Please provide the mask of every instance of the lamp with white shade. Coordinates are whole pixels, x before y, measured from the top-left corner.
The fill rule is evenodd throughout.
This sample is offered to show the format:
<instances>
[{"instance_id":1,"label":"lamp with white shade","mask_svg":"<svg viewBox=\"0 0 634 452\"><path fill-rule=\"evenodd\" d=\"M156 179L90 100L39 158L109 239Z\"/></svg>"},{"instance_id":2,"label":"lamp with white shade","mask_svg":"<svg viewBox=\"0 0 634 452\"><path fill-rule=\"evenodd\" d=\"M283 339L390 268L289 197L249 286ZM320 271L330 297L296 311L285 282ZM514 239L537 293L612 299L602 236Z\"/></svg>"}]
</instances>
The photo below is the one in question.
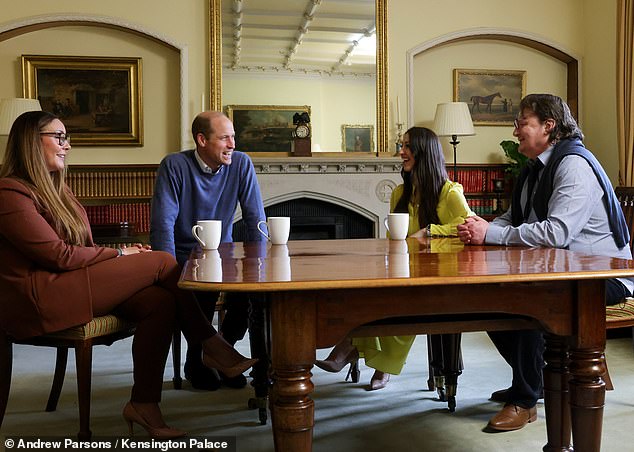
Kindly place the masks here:
<instances>
[{"instance_id":1,"label":"lamp with white shade","mask_svg":"<svg viewBox=\"0 0 634 452\"><path fill-rule=\"evenodd\" d=\"M456 157L457 145L461 142L457 141L457 136L470 136L475 135L475 132L468 105L464 102L449 102L447 103L441 103L437 105L434 122L434 131L439 136L451 136L452 140L450 143L453 147L453 181L457 181L457 162Z\"/></svg>"},{"instance_id":2,"label":"lamp with white shade","mask_svg":"<svg viewBox=\"0 0 634 452\"><path fill-rule=\"evenodd\" d=\"M39 102L37 99L15 98L5 98L0 100L0 155L3 156L5 151L9 133L12 125L16 118L27 111L41 111L41 107Z\"/></svg>"}]
</instances>

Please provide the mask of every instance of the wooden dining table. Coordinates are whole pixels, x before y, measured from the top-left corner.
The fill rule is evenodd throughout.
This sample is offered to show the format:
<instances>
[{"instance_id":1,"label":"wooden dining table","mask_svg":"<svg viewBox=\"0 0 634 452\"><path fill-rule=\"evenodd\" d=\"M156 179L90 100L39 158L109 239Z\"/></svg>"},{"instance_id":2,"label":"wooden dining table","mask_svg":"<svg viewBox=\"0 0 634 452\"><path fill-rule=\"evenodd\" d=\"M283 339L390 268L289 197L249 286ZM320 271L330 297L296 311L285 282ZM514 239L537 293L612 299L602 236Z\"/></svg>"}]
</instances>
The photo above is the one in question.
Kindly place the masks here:
<instances>
[{"instance_id":1,"label":"wooden dining table","mask_svg":"<svg viewBox=\"0 0 634 452\"><path fill-rule=\"evenodd\" d=\"M543 329L546 338L544 379L547 438L546 451L584 451L600 451L605 387L602 377L605 371L605 323L604 292L605 278L634 277L634 261L600 256L590 256L562 249L489 246L465 246L456 238L409 238L405 240L369 239L290 241L285 245L272 245L268 243L222 243L218 250L194 249L182 272L179 284L183 289L234 292L264 292L270 308L272 387L270 404L275 450L281 452L300 452L313 450L314 403L310 396L314 389L310 374L318 349L332 346L347 336L361 336L450 333L520 329Z\"/></svg>"}]
</instances>

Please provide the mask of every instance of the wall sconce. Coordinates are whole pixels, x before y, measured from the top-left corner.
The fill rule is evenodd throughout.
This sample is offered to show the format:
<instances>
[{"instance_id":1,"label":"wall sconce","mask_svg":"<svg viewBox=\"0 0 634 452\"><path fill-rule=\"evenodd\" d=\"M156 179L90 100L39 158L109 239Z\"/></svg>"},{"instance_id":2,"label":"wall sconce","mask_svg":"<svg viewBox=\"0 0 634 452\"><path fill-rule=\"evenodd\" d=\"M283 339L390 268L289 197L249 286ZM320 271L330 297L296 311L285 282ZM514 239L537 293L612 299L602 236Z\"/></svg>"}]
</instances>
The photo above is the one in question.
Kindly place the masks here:
<instances>
[{"instance_id":1,"label":"wall sconce","mask_svg":"<svg viewBox=\"0 0 634 452\"><path fill-rule=\"evenodd\" d=\"M457 162L456 157L457 145L461 142L457 141L457 136L471 136L476 134L473 125L468 105L464 102L449 102L447 103L441 103L437 105L434 122L434 131L439 136L451 136L452 141L449 143L453 145L453 181L457 183Z\"/></svg>"}]
</instances>

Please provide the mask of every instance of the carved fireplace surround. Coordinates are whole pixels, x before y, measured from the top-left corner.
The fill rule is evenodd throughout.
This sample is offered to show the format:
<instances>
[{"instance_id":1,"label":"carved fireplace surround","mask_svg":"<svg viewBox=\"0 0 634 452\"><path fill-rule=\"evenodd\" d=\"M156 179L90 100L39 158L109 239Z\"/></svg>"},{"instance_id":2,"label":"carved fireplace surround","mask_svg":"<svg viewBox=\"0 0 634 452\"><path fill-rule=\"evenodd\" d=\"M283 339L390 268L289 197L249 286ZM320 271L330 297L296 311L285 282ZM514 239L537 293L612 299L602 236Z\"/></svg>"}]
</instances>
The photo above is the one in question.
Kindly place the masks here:
<instances>
[{"instance_id":1,"label":"carved fireplace surround","mask_svg":"<svg viewBox=\"0 0 634 452\"><path fill-rule=\"evenodd\" d=\"M359 157L353 158L312 156L304 158L299 157L273 158L252 157L257 175L265 208L290 200L306 198L317 200L343 207L370 220L374 224L374 237L385 237L386 232L383 220L389 211L389 202L391 193L394 187L401 183L401 159L390 157ZM236 215L236 221L241 219L242 215L239 210Z\"/></svg>"}]
</instances>

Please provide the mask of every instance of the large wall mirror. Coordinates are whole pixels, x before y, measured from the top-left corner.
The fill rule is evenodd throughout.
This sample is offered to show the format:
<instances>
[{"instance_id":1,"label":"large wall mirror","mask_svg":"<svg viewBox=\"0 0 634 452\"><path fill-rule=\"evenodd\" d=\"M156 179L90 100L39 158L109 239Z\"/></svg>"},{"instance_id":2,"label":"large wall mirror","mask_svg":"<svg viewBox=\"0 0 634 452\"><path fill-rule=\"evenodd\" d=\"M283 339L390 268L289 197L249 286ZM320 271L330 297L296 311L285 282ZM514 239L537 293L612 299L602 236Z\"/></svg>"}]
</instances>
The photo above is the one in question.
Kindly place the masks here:
<instances>
[{"instance_id":1,"label":"large wall mirror","mask_svg":"<svg viewBox=\"0 0 634 452\"><path fill-rule=\"evenodd\" d=\"M267 112L291 106L309 106L311 111L313 155L318 151L343 157L359 154L359 147L346 146L346 137L359 140L372 133L371 145L365 142L361 152L368 156L389 156L387 97L387 0L209 0L210 34L210 108L218 110L242 111L251 106L266 107Z\"/></svg>"}]
</instances>

